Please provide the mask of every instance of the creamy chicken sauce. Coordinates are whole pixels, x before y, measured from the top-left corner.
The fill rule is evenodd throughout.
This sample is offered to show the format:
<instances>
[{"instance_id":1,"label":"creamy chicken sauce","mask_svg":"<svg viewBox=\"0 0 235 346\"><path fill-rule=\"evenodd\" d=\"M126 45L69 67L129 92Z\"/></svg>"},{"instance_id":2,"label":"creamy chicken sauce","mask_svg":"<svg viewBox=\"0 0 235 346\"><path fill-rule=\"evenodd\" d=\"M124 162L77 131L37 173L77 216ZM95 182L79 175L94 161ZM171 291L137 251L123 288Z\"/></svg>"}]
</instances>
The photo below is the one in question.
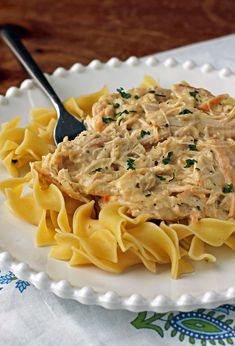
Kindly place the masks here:
<instances>
[{"instance_id":1,"label":"creamy chicken sauce","mask_svg":"<svg viewBox=\"0 0 235 346\"><path fill-rule=\"evenodd\" d=\"M214 96L206 90L192 87L185 83L180 83L167 90L159 87L137 88L126 91L121 88L115 93L102 96L93 107L93 115L86 118L87 131L82 132L74 141L65 141L58 146L54 153L43 158L41 167L37 168L42 177L57 184L65 193L84 202L97 197L100 204L109 201L117 201L128 207L130 215L135 216L145 213L150 214L153 218L170 222L192 222L204 217L223 219L234 218L235 210L234 182L235 162L235 113L234 100L227 95Z\"/></svg>"}]
</instances>

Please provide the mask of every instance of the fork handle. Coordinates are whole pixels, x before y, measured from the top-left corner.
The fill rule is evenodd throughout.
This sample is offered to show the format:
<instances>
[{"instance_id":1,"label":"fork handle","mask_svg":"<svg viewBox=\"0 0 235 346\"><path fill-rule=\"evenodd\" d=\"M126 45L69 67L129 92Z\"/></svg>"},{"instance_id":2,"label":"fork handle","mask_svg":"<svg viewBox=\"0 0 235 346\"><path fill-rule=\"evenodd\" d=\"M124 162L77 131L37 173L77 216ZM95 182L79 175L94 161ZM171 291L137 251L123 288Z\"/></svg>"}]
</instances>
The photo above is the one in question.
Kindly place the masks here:
<instances>
[{"instance_id":1,"label":"fork handle","mask_svg":"<svg viewBox=\"0 0 235 346\"><path fill-rule=\"evenodd\" d=\"M1 30L1 36L2 38L14 54L19 60L30 76L36 81L46 94L49 98L54 106L58 115L64 107L58 96L48 81L39 67L21 41L15 32L10 25L5 25Z\"/></svg>"}]
</instances>

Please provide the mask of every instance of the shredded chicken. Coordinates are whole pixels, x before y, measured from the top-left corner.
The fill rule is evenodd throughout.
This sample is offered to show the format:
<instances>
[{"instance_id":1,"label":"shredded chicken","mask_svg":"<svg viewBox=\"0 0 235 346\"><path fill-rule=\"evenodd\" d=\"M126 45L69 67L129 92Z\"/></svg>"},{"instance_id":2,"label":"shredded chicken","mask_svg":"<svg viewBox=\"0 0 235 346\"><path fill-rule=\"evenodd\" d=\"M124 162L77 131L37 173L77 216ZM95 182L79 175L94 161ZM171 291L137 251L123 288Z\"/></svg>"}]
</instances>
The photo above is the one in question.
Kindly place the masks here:
<instances>
[{"instance_id":1,"label":"shredded chicken","mask_svg":"<svg viewBox=\"0 0 235 346\"><path fill-rule=\"evenodd\" d=\"M135 88L127 92L122 89L118 92L102 96L93 107L93 114L86 119L87 130L72 141L64 140L53 153L44 157L41 165L35 165L41 177L56 184L66 193L75 198L84 202L96 197L102 206L102 197L109 196L109 200L118 201L128 207L130 215L135 216L145 213L150 214L153 218L170 222L192 222L204 217L223 219L234 218L235 210L234 196L235 176L235 111L234 104L222 101L232 99L227 95L214 96L205 89L197 89L181 82L170 89L156 88Z\"/></svg>"}]
</instances>

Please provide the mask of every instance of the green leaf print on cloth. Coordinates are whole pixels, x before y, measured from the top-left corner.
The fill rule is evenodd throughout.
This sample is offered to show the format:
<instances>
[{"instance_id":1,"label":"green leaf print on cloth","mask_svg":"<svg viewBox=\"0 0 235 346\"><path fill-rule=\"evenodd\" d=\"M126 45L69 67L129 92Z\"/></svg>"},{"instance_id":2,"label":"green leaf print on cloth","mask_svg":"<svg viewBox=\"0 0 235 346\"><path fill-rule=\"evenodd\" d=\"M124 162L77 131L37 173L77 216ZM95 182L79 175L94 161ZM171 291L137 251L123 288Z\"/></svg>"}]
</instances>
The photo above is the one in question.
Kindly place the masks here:
<instances>
[{"instance_id":1,"label":"green leaf print on cloth","mask_svg":"<svg viewBox=\"0 0 235 346\"><path fill-rule=\"evenodd\" d=\"M152 323L155 322L155 321L160 319L166 314L160 314L154 313L151 317L146 319L147 313L148 312L140 312L135 320L134 319L131 323L136 329L140 329L144 328L147 329L151 329L155 331L162 337L164 336L163 329L159 326Z\"/></svg>"},{"instance_id":2,"label":"green leaf print on cloth","mask_svg":"<svg viewBox=\"0 0 235 346\"><path fill-rule=\"evenodd\" d=\"M235 306L227 304L213 310L199 309L195 311L187 312L173 312L161 314L157 313L140 312L137 316L130 324L137 329L150 329L157 333L161 338L167 335L173 338L178 338L179 341L194 345L198 340L202 346L211 345L235 345Z\"/></svg>"}]
</instances>

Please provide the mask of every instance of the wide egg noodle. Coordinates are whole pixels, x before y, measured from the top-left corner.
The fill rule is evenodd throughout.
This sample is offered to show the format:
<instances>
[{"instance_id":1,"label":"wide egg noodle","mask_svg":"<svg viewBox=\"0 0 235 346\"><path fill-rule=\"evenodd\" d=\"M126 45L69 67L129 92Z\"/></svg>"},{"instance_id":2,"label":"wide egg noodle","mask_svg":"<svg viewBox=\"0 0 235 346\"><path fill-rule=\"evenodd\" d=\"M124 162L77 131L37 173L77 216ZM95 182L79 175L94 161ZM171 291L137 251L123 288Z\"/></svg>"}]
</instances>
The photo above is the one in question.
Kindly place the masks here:
<instances>
[{"instance_id":1,"label":"wide egg noodle","mask_svg":"<svg viewBox=\"0 0 235 346\"><path fill-rule=\"evenodd\" d=\"M235 250L235 231L231 236L226 239L225 244L233 250Z\"/></svg>"},{"instance_id":2,"label":"wide egg noodle","mask_svg":"<svg viewBox=\"0 0 235 346\"><path fill-rule=\"evenodd\" d=\"M40 160L42 156L51 151L50 144L46 142L38 136L38 134L28 129L25 130L24 138L20 145L19 145L15 151L15 154L17 158L17 160L19 160L18 158L23 157L29 154L32 158L31 162L32 161Z\"/></svg>"},{"instance_id":3,"label":"wide egg noodle","mask_svg":"<svg viewBox=\"0 0 235 346\"><path fill-rule=\"evenodd\" d=\"M79 238L74 235L75 234L59 232L55 235L56 245L52 247L50 251L49 256L60 260L65 260L70 261L73 255L73 248L80 248L80 243Z\"/></svg>"},{"instance_id":4,"label":"wide egg noodle","mask_svg":"<svg viewBox=\"0 0 235 346\"><path fill-rule=\"evenodd\" d=\"M121 273L127 268L139 263L141 263L141 261L133 252L129 251L123 253L120 249L118 252L118 263L114 263L109 261L97 258L81 250L74 249L74 253L72 258L69 263L72 265L84 264L88 264L89 263L84 263L85 261L90 263L105 271L116 273Z\"/></svg>"},{"instance_id":5,"label":"wide egg noodle","mask_svg":"<svg viewBox=\"0 0 235 346\"><path fill-rule=\"evenodd\" d=\"M47 217L47 211L45 210L43 210L40 221L38 227L36 237L36 244L39 246L47 246L56 245L55 234L56 236L55 226L50 218Z\"/></svg>"},{"instance_id":6,"label":"wide egg noodle","mask_svg":"<svg viewBox=\"0 0 235 346\"><path fill-rule=\"evenodd\" d=\"M67 210L66 210L64 198L61 191L60 191L58 187L53 184L50 184L48 188L44 189L40 186L40 184L38 174L34 169L33 171L34 181L33 192L34 198L37 202L40 207L44 210L51 210L59 213L58 214L57 220L59 228L64 232L71 232L71 227L69 221Z\"/></svg>"},{"instance_id":7,"label":"wide egg noodle","mask_svg":"<svg viewBox=\"0 0 235 346\"><path fill-rule=\"evenodd\" d=\"M189 226L192 231L193 235L194 234L204 242L212 246L218 247L223 245L228 238L235 232L235 223L234 221L222 220L210 218L205 218L200 220L196 223L194 223Z\"/></svg>"},{"instance_id":8,"label":"wide egg noodle","mask_svg":"<svg viewBox=\"0 0 235 346\"><path fill-rule=\"evenodd\" d=\"M109 91L108 87L106 86L105 85L102 89L97 92L85 95L82 95L77 98L75 104L83 110L86 115L91 115L92 111L92 107L94 103L98 101L100 97L108 93ZM69 109L71 109L71 112L73 112L73 106ZM70 102L70 106L72 105Z\"/></svg>"},{"instance_id":9,"label":"wide egg noodle","mask_svg":"<svg viewBox=\"0 0 235 346\"><path fill-rule=\"evenodd\" d=\"M139 86L139 87L144 88L152 86L155 87L159 86L157 81L151 76L149 75L145 75L142 81Z\"/></svg>"},{"instance_id":10,"label":"wide egg noodle","mask_svg":"<svg viewBox=\"0 0 235 346\"><path fill-rule=\"evenodd\" d=\"M11 161L14 159L14 155L15 151L24 138L24 135L25 129L21 128L17 128L20 122L20 117L15 117L14 119L1 125L0 140L0 157L4 165L10 174L14 177L18 175L18 171L13 162Z\"/></svg>"},{"instance_id":11,"label":"wide egg noodle","mask_svg":"<svg viewBox=\"0 0 235 346\"><path fill-rule=\"evenodd\" d=\"M26 221L27 222L32 224L38 226L39 223L43 212L42 208L36 202L33 197L32 193L25 195L25 196L19 193L19 192L23 193L22 192L21 188L20 190L16 188L14 189L5 189L6 201L6 203L10 210L12 210L14 214L18 217Z\"/></svg>"},{"instance_id":12,"label":"wide egg noodle","mask_svg":"<svg viewBox=\"0 0 235 346\"><path fill-rule=\"evenodd\" d=\"M10 151L5 157L2 161L3 163L3 164L11 175L11 176L16 177L18 176L18 171L16 167L13 162L14 158L14 151Z\"/></svg>"},{"instance_id":13,"label":"wide egg noodle","mask_svg":"<svg viewBox=\"0 0 235 346\"><path fill-rule=\"evenodd\" d=\"M4 192L6 199L6 203L10 210L18 217L26 221L27 222L38 226L42 214L42 210L38 203L34 199L32 193L24 193L24 185L30 183L32 176L31 171L23 177L7 179L1 182L0 183L0 189ZM29 212L30 209L30 214Z\"/></svg>"},{"instance_id":14,"label":"wide egg noodle","mask_svg":"<svg viewBox=\"0 0 235 346\"><path fill-rule=\"evenodd\" d=\"M188 254L191 259L198 261L205 260L211 262L215 262L216 260L215 256L212 255L205 252L205 244L202 240L195 236L194 236L191 242L190 247Z\"/></svg>"},{"instance_id":15,"label":"wide egg noodle","mask_svg":"<svg viewBox=\"0 0 235 346\"><path fill-rule=\"evenodd\" d=\"M128 216L124 227L123 218L123 208L117 203L113 204L111 203L103 207L99 215L98 221L91 218L93 206L93 201L78 207L74 215L73 222L73 234L70 233L66 234L62 232L56 234L57 245L50 251L50 256L60 259L65 259L70 260L70 264L75 265L82 264L85 259L99 267L114 272L118 272L122 271L123 266L118 266L120 257L127 253L132 262L133 258L135 264L141 262L151 271L155 272L156 263L172 263L172 277L178 277L180 253L176 246L177 240L174 236L174 242L161 227L147 221L142 221L138 223L133 219L132 227L127 228L131 218ZM112 215L116 214L116 217L104 222L104 215ZM126 242L120 242L124 247L122 251L117 240L123 237ZM121 207L121 217L117 212ZM144 248L151 257L144 252ZM119 225L119 229L117 232L117 225ZM134 253L131 257L129 253Z\"/></svg>"}]
</instances>

